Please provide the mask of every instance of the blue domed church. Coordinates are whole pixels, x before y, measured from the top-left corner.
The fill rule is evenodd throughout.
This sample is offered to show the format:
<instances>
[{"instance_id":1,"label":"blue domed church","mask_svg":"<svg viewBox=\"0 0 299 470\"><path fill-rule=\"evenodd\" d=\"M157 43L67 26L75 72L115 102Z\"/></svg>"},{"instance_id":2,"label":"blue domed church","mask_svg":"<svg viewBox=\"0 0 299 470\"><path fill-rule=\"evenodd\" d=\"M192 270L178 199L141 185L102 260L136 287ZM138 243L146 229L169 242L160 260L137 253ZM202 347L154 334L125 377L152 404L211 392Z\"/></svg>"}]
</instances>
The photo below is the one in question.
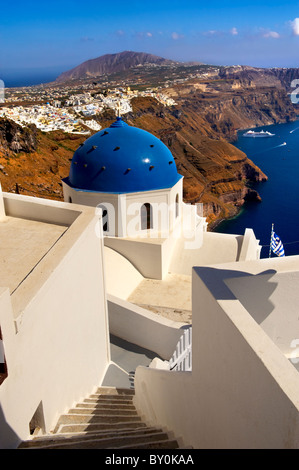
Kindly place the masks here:
<instances>
[{"instance_id":1,"label":"blue domed church","mask_svg":"<svg viewBox=\"0 0 299 470\"><path fill-rule=\"evenodd\" d=\"M183 177L178 174L173 156L169 149L157 137L146 131L129 125L118 116L116 121L108 128L102 130L87 139L75 152L71 164L69 176L63 180L64 201L97 207L103 210L103 230L106 235L121 237L143 235L148 231L162 233L173 229L175 220L179 216L182 199L182 185Z\"/></svg>"}]
</instances>

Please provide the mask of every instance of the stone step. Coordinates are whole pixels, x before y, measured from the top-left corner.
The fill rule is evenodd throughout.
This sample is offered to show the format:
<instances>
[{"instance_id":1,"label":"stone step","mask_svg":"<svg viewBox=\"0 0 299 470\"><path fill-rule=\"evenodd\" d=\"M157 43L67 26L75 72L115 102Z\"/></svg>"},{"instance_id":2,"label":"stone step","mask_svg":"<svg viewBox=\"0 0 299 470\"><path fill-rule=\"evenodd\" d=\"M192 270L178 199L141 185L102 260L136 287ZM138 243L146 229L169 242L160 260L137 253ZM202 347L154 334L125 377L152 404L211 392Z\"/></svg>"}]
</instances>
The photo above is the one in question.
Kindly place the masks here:
<instances>
[{"instance_id":1,"label":"stone step","mask_svg":"<svg viewBox=\"0 0 299 470\"><path fill-rule=\"evenodd\" d=\"M85 408L77 407L79 408L74 408L69 410L69 414L79 414L86 415L101 416L99 415L108 416L112 416L116 415L121 416L130 416L137 415L137 412L135 408L129 409L122 409L106 408L104 409L100 407L89 408Z\"/></svg>"},{"instance_id":2,"label":"stone step","mask_svg":"<svg viewBox=\"0 0 299 470\"><path fill-rule=\"evenodd\" d=\"M134 390L120 389L109 387L99 387L94 393L72 408L66 414L61 415L52 434L33 438L32 440L23 442L18 448L37 449L175 449L179 447L177 441L172 439L164 430L146 426L138 414L133 402Z\"/></svg>"},{"instance_id":3,"label":"stone step","mask_svg":"<svg viewBox=\"0 0 299 470\"><path fill-rule=\"evenodd\" d=\"M126 396L134 396L135 392L134 390L130 389L123 388L105 387L98 387L95 393L98 394L105 396L104 395Z\"/></svg>"},{"instance_id":4,"label":"stone step","mask_svg":"<svg viewBox=\"0 0 299 470\"><path fill-rule=\"evenodd\" d=\"M95 394L91 394L88 398L88 399L99 400L103 402L107 402L112 401L117 402L132 403L133 401L133 396L117 395L104 395L98 394L100 395Z\"/></svg>"},{"instance_id":5,"label":"stone step","mask_svg":"<svg viewBox=\"0 0 299 470\"><path fill-rule=\"evenodd\" d=\"M78 433L50 434L38 437L33 438L32 440L26 441L20 444L19 448L26 448L37 447L41 444L42 445L46 444L46 445L54 443L59 442L67 443L72 442L72 443L81 442L86 439L101 440L101 439L122 437L127 436L131 436L132 438L135 436L145 436L149 434L156 434L165 432L162 429L149 427L143 428L138 428L134 429L112 430L110 431L104 430L100 432L91 432L89 431Z\"/></svg>"},{"instance_id":6,"label":"stone step","mask_svg":"<svg viewBox=\"0 0 299 470\"><path fill-rule=\"evenodd\" d=\"M117 409L118 410L135 410L135 406L132 404L118 404L117 402L117 405L106 403L100 403L96 402L94 403L80 403L76 405L76 408L85 409L92 409L113 410Z\"/></svg>"},{"instance_id":7,"label":"stone step","mask_svg":"<svg viewBox=\"0 0 299 470\"><path fill-rule=\"evenodd\" d=\"M142 443L138 444L138 443L132 445L132 446L128 445L124 447L118 447L118 449L157 449L155 450L164 449L178 449L179 447L178 442L175 440L168 440L166 441L158 441L154 442Z\"/></svg>"},{"instance_id":8,"label":"stone step","mask_svg":"<svg viewBox=\"0 0 299 470\"><path fill-rule=\"evenodd\" d=\"M87 438L79 440L75 442L67 438L63 443L62 439L51 442L45 441L40 441L38 445L34 446L30 448L48 449L91 449L124 448L137 445L147 446L150 444L159 442L161 446L163 441L168 441L168 435L163 432L157 432L147 435L143 435L127 436L129 435L108 437L100 439L96 438Z\"/></svg>"},{"instance_id":9,"label":"stone step","mask_svg":"<svg viewBox=\"0 0 299 470\"><path fill-rule=\"evenodd\" d=\"M136 415L129 414L123 415L98 414L70 414L62 415L59 419L57 425L66 424L80 424L87 423L85 424L91 423L96 424L107 423L111 423L132 422L130 421L137 422L141 422L140 416L136 414Z\"/></svg>"},{"instance_id":10,"label":"stone step","mask_svg":"<svg viewBox=\"0 0 299 470\"><path fill-rule=\"evenodd\" d=\"M111 405L115 406L126 405L133 405L134 407L132 400L118 400L108 399L104 399L98 398L100 399L91 398L87 398L80 402L81 403L86 404Z\"/></svg>"},{"instance_id":11,"label":"stone step","mask_svg":"<svg viewBox=\"0 0 299 470\"><path fill-rule=\"evenodd\" d=\"M135 422L131 422L107 423L100 423L70 424L64 424L60 425L57 429L57 433L69 433L86 432L103 431L107 432L111 430L132 429L137 429L141 427L147 428L146 424L139 421Z\"/></svg>"}]
</instances>

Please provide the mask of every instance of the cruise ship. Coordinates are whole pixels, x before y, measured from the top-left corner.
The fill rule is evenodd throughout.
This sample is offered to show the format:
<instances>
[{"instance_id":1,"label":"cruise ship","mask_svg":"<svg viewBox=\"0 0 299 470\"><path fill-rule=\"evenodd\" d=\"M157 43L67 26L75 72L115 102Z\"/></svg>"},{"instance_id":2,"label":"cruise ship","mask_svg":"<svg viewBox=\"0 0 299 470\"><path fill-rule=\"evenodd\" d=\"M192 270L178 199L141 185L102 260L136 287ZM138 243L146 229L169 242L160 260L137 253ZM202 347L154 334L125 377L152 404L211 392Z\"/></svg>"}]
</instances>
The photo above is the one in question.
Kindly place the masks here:
<instances>
[{"instance_id":1,"label":"cruise ship","mask_svg":"<svg viewBox=\"0 0 299 470\"><path fill-rule=\"evenodd\" d=\"M257 132L250 130L243 134L243 136L248 137L271 137L275 135L267 131L259 131Z\"/></svg>"}]
</instances>

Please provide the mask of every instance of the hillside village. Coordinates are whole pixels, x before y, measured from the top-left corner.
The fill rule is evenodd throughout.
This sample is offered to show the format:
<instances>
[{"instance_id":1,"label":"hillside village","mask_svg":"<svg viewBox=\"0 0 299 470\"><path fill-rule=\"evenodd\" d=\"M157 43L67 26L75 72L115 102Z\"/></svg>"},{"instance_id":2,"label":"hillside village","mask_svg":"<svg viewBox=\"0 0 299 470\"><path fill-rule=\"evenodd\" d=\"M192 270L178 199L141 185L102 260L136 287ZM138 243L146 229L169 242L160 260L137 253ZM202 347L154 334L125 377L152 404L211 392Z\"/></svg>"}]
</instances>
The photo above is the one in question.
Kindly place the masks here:
<instances>
[{"instance_id":1,"label":"hillside village","mask_svg":"<svg viewBox=\"0 0 299 470\"><path fill-rule=\"evenodd\" d=\"M157 90L151 89L144 91L131 90L129 86L125 88L115 89L105 91L105 95L102 93L94 93L86 90L69 95L66 99L61 99L61 94L57 93L56 89L49 89L47 95L47 102L42 104L22 105L0 108L0 117L8 118L12 120L23 127L29 124L35 124L38 129L45 132L49 132L59 130L69 133L88 135L90 132L86 127L95 131L99 131L102 127L93 118L100 114L107 108L114 110L116 114L124 115L132 110L130 101L133 98L141 96L147 96L155 98L165 106L172 106L176 104L175 101ZM6 102L16 99L14 93ZM22 99L27 101L26 94Z\"/></svg>"}]
</instances>

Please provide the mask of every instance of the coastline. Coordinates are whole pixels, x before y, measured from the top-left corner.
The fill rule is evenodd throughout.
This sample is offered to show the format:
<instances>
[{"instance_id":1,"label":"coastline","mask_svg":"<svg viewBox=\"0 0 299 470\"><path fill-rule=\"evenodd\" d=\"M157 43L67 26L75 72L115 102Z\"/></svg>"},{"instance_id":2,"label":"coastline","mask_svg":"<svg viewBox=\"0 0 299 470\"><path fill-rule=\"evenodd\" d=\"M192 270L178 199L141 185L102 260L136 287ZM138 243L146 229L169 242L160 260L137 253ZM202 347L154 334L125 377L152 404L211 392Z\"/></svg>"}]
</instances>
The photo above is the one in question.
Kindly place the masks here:
<instances>
[{"instance_id":1,"label":"coastline","mask_svg":"<svg viewBox=\"0 0 299 470\"><path fill-rule=\"evenodd\" d=\"M260 193L262 200L262 204L257 204L252 201L242 205L237 215L230 218L221 217L210 224L207 230L222 233L232 233L240 235L244 234L245 228L250 227L254 232L262 247L261 258L268 257L269 249L269 239L273 223L284 246L286 256L299 255L299 237L298 206L296 197L292 197L298 192L297 176L299 169L299 163L297 152L299 141L299 135L298 118L294 121L289 121L272 126L271 132L276 135L270 139L248 139L240 137L238 147L253 159L256 165L263 168L268 176L268 184L254 186ZM255 159L252 155L256 155Z\"/></svg>"},{"instance_id":2,"label":"coastline","mask_svg":"<svg viewBox=\"0 0 299 470\"><path fill-rule=\"evenodd\" d=\"M222 218L220 219L219 219L215 221L213 221L209 224L208 225L207 230L210 232L216 231L214 230L223 222L227 220L230 220L230 218L226 219L227 218Z\"/></svg>"},{"instance_id":3,"label":"coastline","mask_svg":"<svg viewBox=\"0 0 299 470\"><path fill-rule=\"evenodd\" d=\"M222 223L227 221L231 221L234 220L239 217L242 213L243 207L246 202L245 200L245 203L241 206L240 206L235 214L231 217L226 217L228 218L223 217L211 222L212 223L208 224L208 231L212 232L213 231Z\"/></svg>"},{"instance_id":4,"label":"coastline","mask_svg":"<svg viewBox=\"0 0 299 470\"><path fill-rule=\"evenodd\" d=\"M299 116L298 114L296 119L290 120L285 119L284 121L260 126L255 126L243 128L239 128L236 132L234 140L229 142L233 145L237 142L241 132L245 132L249 130L259 129L266 128L282 124L286 124L295 122L299 122ZM216 230L223 222L228 221L228 222L233 220L240 216L242 214L242 210L246 201L245 201L243 205L238 208L236 214L231 217L222 217L213 221L209 224L208 225L208 231L212 232ZM247 158L249 158L247 154L246 153ZM255 165L256 163L252 160Z\"/></svg>"},{"instance_id":5,"label":"coastline","mask_svg":"<svg viewBox=\"0 0 299 470\"><path fill-rule=\"evenodd\" d=\"M250 127L241 127L235 130L235 133L233 138L234 139L227 141L233 145L238 141L239 135L239 133L244 131L245 132L251 130L256 130L260 128L265 128L278 125L281 124L286 124L294 122L299 121L299 109L294 108L297 117L293 119L287 119L287 118L281 121L273 123L270 123L262 125L254 125Z\"/></svg>"}]
</instances>

